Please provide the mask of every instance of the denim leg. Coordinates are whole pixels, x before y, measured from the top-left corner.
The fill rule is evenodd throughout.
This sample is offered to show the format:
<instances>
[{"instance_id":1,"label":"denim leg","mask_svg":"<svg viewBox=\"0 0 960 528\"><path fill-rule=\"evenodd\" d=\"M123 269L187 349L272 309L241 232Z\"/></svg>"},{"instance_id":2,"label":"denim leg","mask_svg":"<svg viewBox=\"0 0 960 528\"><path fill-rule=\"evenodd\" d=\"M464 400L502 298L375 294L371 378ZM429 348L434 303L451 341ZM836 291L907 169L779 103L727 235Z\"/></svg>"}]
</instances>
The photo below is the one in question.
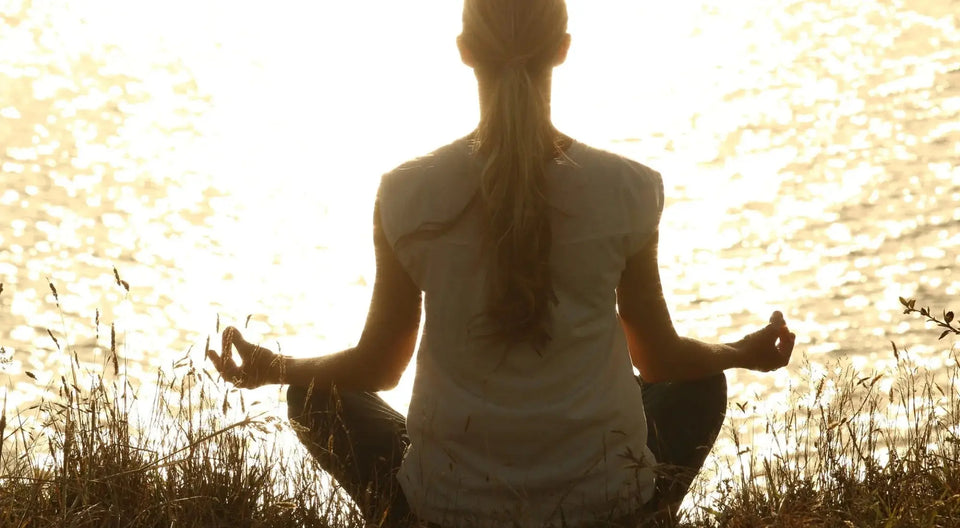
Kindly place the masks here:
<instances>
[{"instance_id":1,"label":"denim leg","mask_svg":"<svg viewBox=\"0 0 960 528\"><path fill-rule=\"evenodd\" d=\"M648 426L648 446L655 456L662 471L658 471L656 500L660 510L669 518L668 523L674 521L679 507L693 480L701 468L717 437L724 420L727 401L727 388L725 375L721 373L704 379L680 382L647 383L637 378L642 387L645 413Z\"/></svg>"},{"instance_id":2,"label":"denim leg","mask_svg":"<svg viewBox=\"0 0 960 528\"><path fill-rule=\"evenodd\" d=\"M409 517L409 507L395 478L408 442L405 425L405 418L374 393L310 389L302 386L289 386L287 394L288 416L296 425L298 437L324 470L333 476L368 518L377 524L385 519L383 526L396 526Z\"/></svg>"}]
</instances>

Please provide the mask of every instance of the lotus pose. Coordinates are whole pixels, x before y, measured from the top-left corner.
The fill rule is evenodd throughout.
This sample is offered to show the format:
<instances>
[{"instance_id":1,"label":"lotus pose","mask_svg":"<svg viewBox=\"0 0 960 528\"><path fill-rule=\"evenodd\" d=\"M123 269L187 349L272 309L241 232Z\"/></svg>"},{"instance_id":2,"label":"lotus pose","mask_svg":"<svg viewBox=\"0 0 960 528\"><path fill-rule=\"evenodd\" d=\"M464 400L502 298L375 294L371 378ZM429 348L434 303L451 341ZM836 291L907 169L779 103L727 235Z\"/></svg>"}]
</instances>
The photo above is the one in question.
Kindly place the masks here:
<instances>
[{"instance_id":1,"label":"lotus pose","mask_svg":"<svg viewBox=\"0 0 960 528\"><path fill-rule=\"evenodd\" d=\"M658 226L664 202L662 175L641 163L585 145L554 129L550 115L551 70L564 62L571 42L564 0L464 0L462 34L456 39L463 62L476 72L481 118L474 132L385 174L379 187L373 223L377 271L368 318L356 348L304 360L286 357L245 341L234 327L224 331L221 352L206 352L225 379L243 388L286 383L289 414L306 446L377 525L415 524L442 527L494 527L627 526L669 524L717 436L726 408L725 368L769 371L787 365L796 339L778 311L763 328L733 344L709 344L677 335L663 296L657 263ZM375 392L395 387L411 359L419 335L422 309L426 312L407 417L391 409Z\"/></svg>"}]
</instances>

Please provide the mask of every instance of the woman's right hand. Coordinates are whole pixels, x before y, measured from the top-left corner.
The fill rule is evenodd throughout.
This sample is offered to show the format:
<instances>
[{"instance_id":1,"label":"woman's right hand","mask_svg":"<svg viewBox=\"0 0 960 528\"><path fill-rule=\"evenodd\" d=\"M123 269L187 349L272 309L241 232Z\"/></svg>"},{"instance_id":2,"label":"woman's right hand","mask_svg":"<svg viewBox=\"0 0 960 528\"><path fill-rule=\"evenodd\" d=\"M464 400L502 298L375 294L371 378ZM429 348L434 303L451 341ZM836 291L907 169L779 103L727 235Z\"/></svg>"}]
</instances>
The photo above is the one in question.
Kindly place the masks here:
<instances>
[{"instance_id":1,"label":"woman's right hand","mask_svg":"<svg viewBox=\"0 0 960 528\"><path fill-rule=\"evenodd\" d=\"M284 358L266 348L247 342L237 328L229 327L222 332L222 346L219 354L214 350L208 350L207 355L223 378L238 388L249 389L256 388L264 385L282 383L284 376ZM242 363L238 365L231 354L234 347L240 356Z\"/></svg>"},{"instance_id":2,"label":"woman's right hand","mask_svg":"<svg viewBox=\"0 0 960 528\"><path fill-rule=\"evenodd\" d=\"M749 334L740 340L730 345L740 353L744 368L765 372L776 370L788 365L795 343L796 335L789 330L781 312L776 311L771 315L769 324L759 331Z\"/></svg>"}]
</instances>

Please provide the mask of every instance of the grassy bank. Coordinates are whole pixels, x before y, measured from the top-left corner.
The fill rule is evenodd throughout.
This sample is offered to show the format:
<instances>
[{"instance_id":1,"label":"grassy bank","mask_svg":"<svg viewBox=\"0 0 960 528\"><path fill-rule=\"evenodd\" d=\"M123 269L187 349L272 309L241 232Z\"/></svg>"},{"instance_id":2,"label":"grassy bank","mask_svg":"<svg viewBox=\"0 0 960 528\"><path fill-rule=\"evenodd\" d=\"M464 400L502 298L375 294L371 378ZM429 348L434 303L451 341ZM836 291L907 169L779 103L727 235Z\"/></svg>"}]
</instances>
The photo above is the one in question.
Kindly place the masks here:
<instances>
[{"instance_id":1,"label":"grassy bank","mask_svg":"<svg viewBox=\"0 0 960 528\"><path fill-rule=\"evenodd\" d=\"M77 360L55 386L58 396L25 409L6 410L0 423L0 527L69 526L161 527L175 526L362 527L361 515L337 494L297 442L285 421L226 387L187 355L140 390L125 379L112 345L100 373L79 372ZM821 373L809 368L783 411L752 416L746 407L733 404L721 442L734 447L734 455L712 457L719 478L698 481L685 521L688 526L749 527L757 526L960 527L960 362L955 349L945 367L927 372L908 352L894 348L888 369L861 373L846 363ZM70 357L70 345L60 342L64 354Z\"/></svg>"},{"instance_id":2,"label":"grassy bank","mask_svg":"<svg viewBox=\"0 0 960 528\"><path fill-rule=\"evenodd\" d=\"M276 440L289 433L280 419L257 409L258 402L247 403L239 392L224 390L203 372L188 363L173 376L159 374L144 396L123 379L109 382L94 376L87 386L61 379L58 400L42 402L5 419L0 469L0 527L53 526L139 527L200 526L353 526L353 520L341 501L318 488L324 477L293 445L290 453Z\"/></svg>"},{"instance_id":3,"label":"grassy bank","mask_svg":"<svg viewBox=\"0 0 960 528\"><path fill-rule=\"evenodd\" d=\"M785 412L753 417L767 448L758 450L738 429L735 421L729 420L724 435L735 445L738 455L723 461L725 477L710 490L699 489L702 504L711 504L707 497L718 500L713 506L701 506L692 513L691 524L697 526L748 527L762 526L793 527L822 526L855 527L960 527L960 364L955 350L945 373L939 378L915 364L908 354L901 351L895 367L885 372L860 372L848 365L838 367L814 383L806 393L793 397Z\"/></svg>"},{"instance_id":4,"label":"grassy bank","mask_svg":"<svg viewBox=\"0 0 960 528\"><path fill-rule=\"evenodd\" d=\"M701 504L713 506L696 507L688 519L693 526L742 527L960 527L960 350L955 346L942 357L924 363L893 343L884 367L864 372L841 360L823 372L806 365L800 389L792 393L784 411L750 418L767 449L757 450L744 435L737 419L727 420L726 439L734 445L737 454L722 461L720 473L732 476L698 489ZM919 315L936 331L942 344L945 338L960 336L952 311L937 317L929 308L917 308L914 300L901 299L905 315ZM925 364L940 365L930 370Z\"/></svg>"}]
</instances>

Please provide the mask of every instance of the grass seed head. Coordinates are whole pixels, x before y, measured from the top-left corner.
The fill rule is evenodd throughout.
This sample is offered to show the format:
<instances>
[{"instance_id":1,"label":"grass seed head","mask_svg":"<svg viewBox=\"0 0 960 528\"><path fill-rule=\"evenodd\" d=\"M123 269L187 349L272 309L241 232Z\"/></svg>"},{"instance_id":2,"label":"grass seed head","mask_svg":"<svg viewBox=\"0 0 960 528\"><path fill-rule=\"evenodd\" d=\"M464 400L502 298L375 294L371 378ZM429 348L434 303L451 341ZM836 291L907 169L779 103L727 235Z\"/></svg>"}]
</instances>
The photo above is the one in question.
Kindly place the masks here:
<instances>
[{"instance_id":1,"label":"grass seed head","mask_svg":"<svg viewBox=\"0 0 960 528\"><path fill-rule=\"evenodd\" d=\"M50 329L46 329L48 334L54 342L59 352L61 349L59 343L57 339L54 335Z\"/></svg>"}]
</instances>

